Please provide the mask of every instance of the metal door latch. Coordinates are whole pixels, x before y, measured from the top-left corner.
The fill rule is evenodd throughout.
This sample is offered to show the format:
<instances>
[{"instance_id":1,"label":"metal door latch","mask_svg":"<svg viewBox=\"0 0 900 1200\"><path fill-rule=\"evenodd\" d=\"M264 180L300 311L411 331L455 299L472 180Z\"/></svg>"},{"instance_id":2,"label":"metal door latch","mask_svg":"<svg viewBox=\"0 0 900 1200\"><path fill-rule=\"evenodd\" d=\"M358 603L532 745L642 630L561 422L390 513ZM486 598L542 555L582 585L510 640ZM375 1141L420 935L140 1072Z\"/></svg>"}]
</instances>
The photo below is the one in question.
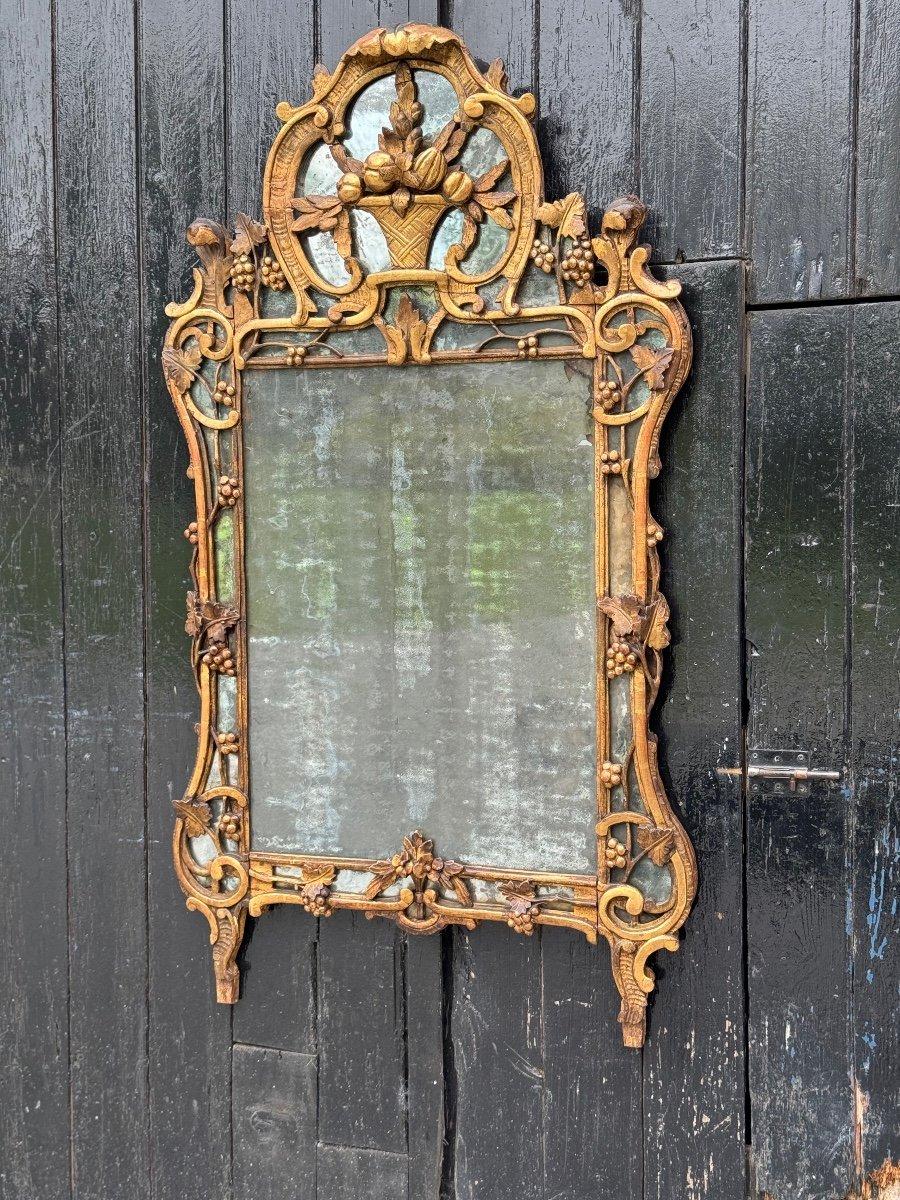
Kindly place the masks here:
<instances>
[{"instance_id":1,"label":"metal door latch","mask_svg":"<svg viewBox=\"0 0 900 1200\"><path fill-rule=\"evenodd\" d=\"M754 792L770 790L776 793L791 792L808 795L812 781L836 782L840 780L841 772L834 770L810 769L810 752L793 750L753 749L749 751L746 772L750 790Z\"/></svg>"}]
</instances>

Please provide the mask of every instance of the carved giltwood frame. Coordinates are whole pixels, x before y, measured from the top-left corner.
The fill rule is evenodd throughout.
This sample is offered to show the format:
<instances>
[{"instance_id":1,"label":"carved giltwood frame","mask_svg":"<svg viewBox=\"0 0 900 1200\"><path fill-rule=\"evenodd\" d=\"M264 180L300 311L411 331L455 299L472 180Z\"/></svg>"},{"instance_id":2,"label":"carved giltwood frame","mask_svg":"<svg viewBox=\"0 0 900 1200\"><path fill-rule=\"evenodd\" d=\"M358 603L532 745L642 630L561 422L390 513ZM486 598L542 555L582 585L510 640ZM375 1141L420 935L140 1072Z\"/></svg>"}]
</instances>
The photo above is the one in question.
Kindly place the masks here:
<instances>
[{"instance_id":1,"label":"carved giltwood frame","mask_svg":"<svg viewBox=\"0 0 900 1200\"><path fill-rule=\"evenodd\" d=\"M563 925L610 944L625 1044L643 1045L647 998L655 983L648 959L659 949L674 950L696 890L694 852L664 793L648 718L659 688L668 609L658 586L661 528L649 511L649 485L660 469L657 448L662 422L690 367L691 341L676 282L659 282L648 271L649 248L636 240L647 212L635 196L613 202L591 238L582 196L545 201L532 95L510 96L499 62L482 74L457 36L445 29L413 25L363 36L332 72L317 67L309 103L277 106L282 125L265 166L263 224L240 216L234 236L213 221L198 220L186 234L199 255L191 298L166 310L172 319L163 350L164 372L188 445L197 514L184 533L193 547L187 624L200 703L196 763L177 813L173 841L175 868L189 906L209 923L218 1000L233 1004L239 992L236 959L247 918L277 904L296 904L318 917L343 907L390 918L412 933L500 920L527 936L539 925ZM311 370L335 366L519 359L526 357L579 361L592 377L597 599L597 874L519 871L451 861L420 831L409 834L390 861L258 852L251 848L247 753L248 721L241 417L243 374L254 369ZM341 143L349 107L364 86L391 73L397 90L380 151L358 162ZM429 145L422 137L414 73L434 71L454 85L459 111ZM343 172L335 195L298 197L298 172L315 144L326 143ZM390 255L389 269L368 272L356 254L353 211L366 211L380 224ZM468 136L481 127L497 136L508 161L474 179L460 168L459 156ZM489 270L467 275L466 259L486 219L508 232L507 246ZM439 217L455 207L463 214L462 234L436 268L427 257ZM632 734L628 752L616 762L611 753L611 688L621 689ZM308 238L329 234L346 270L346 282L333 283L320 272ZM337 357L334 348L343 332L369 327L379 330L383 350ZM445 323L484 326L488 333L478 345L439 349L435 337ZM519 298L527 273L539 271L556 287L555 302L530 306ZM232 729L219 721L221 681L234 677L237 702ZM641 860L671 881L664 897L649 895L636 869ZM613 500L630 512L630 538L624 554L609 520ZM407 288L430 288L435 309L424 316L410 300ZM339 889L339 870L364 875L361 891ZM290 310L272 312L273 293L292 298Z\"/></svg>"}]
</instances>

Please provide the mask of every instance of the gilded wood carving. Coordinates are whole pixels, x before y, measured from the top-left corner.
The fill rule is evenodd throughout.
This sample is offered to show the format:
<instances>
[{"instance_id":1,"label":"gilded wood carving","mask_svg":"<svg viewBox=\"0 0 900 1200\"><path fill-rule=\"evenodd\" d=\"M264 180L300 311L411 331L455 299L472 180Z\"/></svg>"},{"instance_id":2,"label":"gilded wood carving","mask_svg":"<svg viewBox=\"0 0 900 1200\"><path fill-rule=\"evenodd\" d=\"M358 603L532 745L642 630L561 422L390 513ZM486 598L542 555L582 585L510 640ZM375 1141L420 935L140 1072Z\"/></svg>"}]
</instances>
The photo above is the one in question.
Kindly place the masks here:
<instances>
[{"instance_id":1,"label":"gilded wood carving","mask_svg":"<svg viewBox=\"0 0 900 1200\"><path fill-rule=\"evenodd\" d=\"M637 240L647 212L635 196L614 201L592 235L581 195L546 201L534 127L534 97L510 95L499 62L482 74L457 36L444 29L411 24L395 31L375 30L350 47L333 73L317 67L309 103L277 106L282 125L265 166L262 222L240 215L233 234L212 220L196 221L186 233L200 260L189 300L166 308L172 320L162 353L166 379L188 443L197 514L184 531L192 552L186 626L200 705L196 761L183 798L175 804L174 860L188 907L203 914L209 925L218 1000L232 1004L238 997L237 955L246 920L277 904L295 904L318 918L343 908L389 917L413 933L499 920L525 936L541 925L565 926L610 944L625 1044L643 1045L647 999L655 983L649 959L658 949L674 950L696 890L695 854L661 786L649 716L660 685L668 606L658 587L661 528L649 509L649 483L661 468L657 452L661 424L690 367L691 341L676 282L660 282L648 270L649 248ZM387 861L254 850L246 743L249 731L244 551L242 396L246 372L418 363L500 361L556 358L591 378L596 556L596 874L518 871L457 861L425 832L410 830ZM387 77L393 96L377 149L359 159L348 144L348 115L360 92ZM426 133L418 87L425 72L443 77L455 90L459 107L440 129ZM486 129L503 151L486 169L467 170L466 145ZM304 166L319 146L331 157L336 180L329 190L310 190ZM384 239L386 261L369 263L359 244L360 220L374 221ZM354 351L348 333L377 330L378 342ZM538 304L526 297L535 279L543 289ZM611 513L627 513L626 538ZM354 890L341 884L349 872L362 881ZM486 242L497 247L490 261L477 249Z\"/></svg>"}]
</instances>

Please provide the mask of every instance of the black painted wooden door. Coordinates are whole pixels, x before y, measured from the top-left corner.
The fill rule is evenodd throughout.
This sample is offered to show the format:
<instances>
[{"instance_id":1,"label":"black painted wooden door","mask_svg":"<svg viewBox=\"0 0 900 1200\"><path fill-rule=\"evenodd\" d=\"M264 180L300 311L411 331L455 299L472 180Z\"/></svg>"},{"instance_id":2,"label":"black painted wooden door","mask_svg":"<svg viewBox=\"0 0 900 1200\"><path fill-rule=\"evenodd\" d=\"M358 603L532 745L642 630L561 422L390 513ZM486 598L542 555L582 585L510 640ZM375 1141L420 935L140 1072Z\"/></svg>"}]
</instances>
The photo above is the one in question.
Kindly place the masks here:
<instances>
[{"instance_id":1,"label":"black painted wooden door","mask_svg":"<svg viewBox=\"0 0 900 1200\"><path fill-rule=\"evenodd\" d=\"M900 307L900 101L896 65L900 10L893 0L491 0L242 0L0 0L0 556L0 815L0 1200L352 1200L373 1194L424 1200L812 1200L887 1193L898 1147L898 827L892 776L896 702L896 385ZM649 203L659 271L678 271L697 342L694 372L667 423L656 509L666 528L663 586L672 603L674 639L656 719L667 783L698 848L702 887L679 954L665 960L645 1050L621 1048L605 953L560 930L520 940L494 928L409 941L389 925L276 910L255 928L244 956L244 997L233 1013L214 1004L202 922L185 911L170 866L171 807L191 762L194 699L181 630L187 559L181 534L191 508L184 450L157 363L166 301L186 295L191 255L180 234L194 217L256 213L277 100L305 97L314 61L330 64L366 28L412 19L452 25L482 59L504 58L514 85L537 91L549 195L583 190L595 216L613 196L634 189ZM737 773L746 747L803 749L844 778L805 797L744 793Z\"/></svg>"}]
</instances>

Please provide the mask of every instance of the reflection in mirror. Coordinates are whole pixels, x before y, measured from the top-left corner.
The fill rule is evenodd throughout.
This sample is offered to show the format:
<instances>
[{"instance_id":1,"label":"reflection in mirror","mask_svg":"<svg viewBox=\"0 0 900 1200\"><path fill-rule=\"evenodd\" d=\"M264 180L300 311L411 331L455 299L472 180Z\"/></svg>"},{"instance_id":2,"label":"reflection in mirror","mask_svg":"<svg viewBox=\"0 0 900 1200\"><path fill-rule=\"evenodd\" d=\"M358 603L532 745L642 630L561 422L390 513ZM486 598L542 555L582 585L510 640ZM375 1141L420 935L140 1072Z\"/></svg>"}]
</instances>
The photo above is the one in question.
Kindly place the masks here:
<instances>
[{"instance_id":1,"label":"reflection in mirror","mask_svg":"<svg viewBox=\"0 0 900 1200\"><path fill-rule=\"evenodd\" d=\"M418 367L251 372L245 377L246 556L249 653L250 753L254 848L360 857L391 855L409 830L421 826L451 855L464 861L589 873L595 869L595 664L592 483L593 449L584 436L589 381L556 362Z\"/></svg>"}]
</instances>

